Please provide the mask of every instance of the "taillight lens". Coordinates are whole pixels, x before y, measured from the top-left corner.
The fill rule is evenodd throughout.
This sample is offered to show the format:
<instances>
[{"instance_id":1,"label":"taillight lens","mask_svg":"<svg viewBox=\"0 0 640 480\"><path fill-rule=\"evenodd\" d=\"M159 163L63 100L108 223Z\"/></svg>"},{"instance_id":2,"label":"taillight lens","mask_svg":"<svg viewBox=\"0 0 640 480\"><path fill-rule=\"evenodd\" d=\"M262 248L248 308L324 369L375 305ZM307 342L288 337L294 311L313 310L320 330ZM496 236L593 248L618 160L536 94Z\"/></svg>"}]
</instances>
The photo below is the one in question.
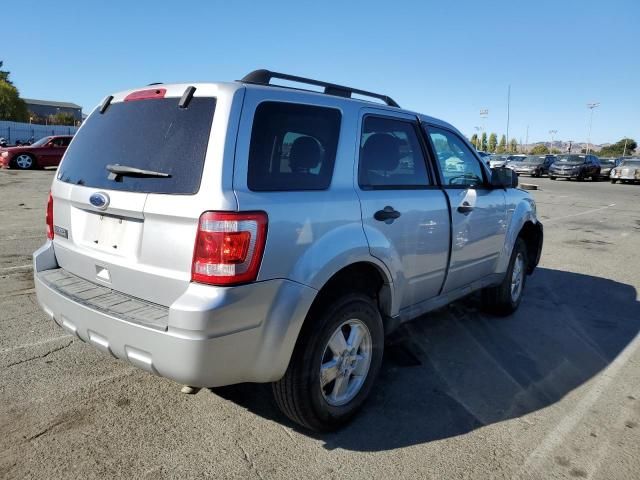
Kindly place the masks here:
<instances>
[{"instance_id":1,"label":"taillight lens","mask_svg":"<svg viewBox=\"0 0 640 480\"><path fill-rule=\"evenodd\" d=\"M46 210L46 217L47 234L47 238L51 240L54 238L53 213L53 198L50 191L49 193L48 200Z\"/></svg>"},{"instance_id":2,"label":"taillight lens","mask_svg":"<svg viewBox=\"0 0 640 480\"><path fill-rule=\"evenodd\" d=\"M226 285L250 282L255 280L257 276L265 246L268 220L265 212L229 213L225 212L206 212L201 215L194 249L194 254L192 266L192 281L215 285Z\"/></svg>"}]
</instances>

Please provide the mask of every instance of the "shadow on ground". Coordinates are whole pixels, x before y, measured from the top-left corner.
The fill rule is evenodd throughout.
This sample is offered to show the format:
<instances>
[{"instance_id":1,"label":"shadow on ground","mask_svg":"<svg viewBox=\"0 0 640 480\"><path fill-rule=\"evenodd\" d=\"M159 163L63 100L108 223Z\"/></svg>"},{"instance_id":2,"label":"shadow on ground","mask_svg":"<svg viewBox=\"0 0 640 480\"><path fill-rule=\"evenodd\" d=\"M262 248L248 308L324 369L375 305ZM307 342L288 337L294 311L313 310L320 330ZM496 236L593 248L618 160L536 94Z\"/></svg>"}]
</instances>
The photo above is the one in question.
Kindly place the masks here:
<instances>
[{"instance_id":1,"label":"shadow on ground","mask_svg":"<svg viewBox=\"0 0 640 480\"><path fill-rule=\"evenodd\" d=\"M471 297L405 325L389 340L382 371L370 398L354 421L339 432L312 436L323 441L327 449L341 448L358 451L376 451L392 449L460 435L482 426L521 416L553 404L605 368L634 338L640 328L640 304L636 299L636 290L631 286L596 277L541 268L529 278L523 303L515 315L503 319L480 313L477 298ZM245 385L215 389L215 393L257 414L310 435L290 422L278 411L271 396L270 385Z\"/></svg>"}]
</instances>

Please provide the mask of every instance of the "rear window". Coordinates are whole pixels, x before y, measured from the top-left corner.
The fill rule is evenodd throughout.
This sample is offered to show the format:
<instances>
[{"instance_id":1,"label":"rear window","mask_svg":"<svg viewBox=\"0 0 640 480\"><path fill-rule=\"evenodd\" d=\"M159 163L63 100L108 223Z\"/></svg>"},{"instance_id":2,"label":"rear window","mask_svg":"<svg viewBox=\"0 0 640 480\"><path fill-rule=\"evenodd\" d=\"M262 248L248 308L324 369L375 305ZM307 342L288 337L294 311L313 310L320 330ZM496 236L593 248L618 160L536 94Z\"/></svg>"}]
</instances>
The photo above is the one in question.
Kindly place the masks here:
<instances>
[{"instance_id":1,"label":"rear window","mask_svg":"<svg viewBox=\"0 0 640 480\"><path fill-rule=\"evenodd\" d=\"M331 108L279 102L263 102L256 109L252 130L248 166L248 176L247 183L250 190L257 191L327 190L331 182L337 147L341 118L339 110Z\"/></svg>"},{"instance_id":2,"label":"rear window","mask_svg":"<svg viewBox=\"0 0 640 480\"><path fill-rule=\"evenodd\" d=\"M102 115L97 110L87 119L69 147L59 170L58 179L68 183L97 188L148 193L195 194L199 189L212 121L216 103L215 99L208 97L194 97L186 108L178 108L178 98L155 99L113 103ZM114 164L165 173L171 176L162 178L146 177L118 176L117 181L108 179L109 173L105 167L110 164Z\"/></svg>"}]
</instances>

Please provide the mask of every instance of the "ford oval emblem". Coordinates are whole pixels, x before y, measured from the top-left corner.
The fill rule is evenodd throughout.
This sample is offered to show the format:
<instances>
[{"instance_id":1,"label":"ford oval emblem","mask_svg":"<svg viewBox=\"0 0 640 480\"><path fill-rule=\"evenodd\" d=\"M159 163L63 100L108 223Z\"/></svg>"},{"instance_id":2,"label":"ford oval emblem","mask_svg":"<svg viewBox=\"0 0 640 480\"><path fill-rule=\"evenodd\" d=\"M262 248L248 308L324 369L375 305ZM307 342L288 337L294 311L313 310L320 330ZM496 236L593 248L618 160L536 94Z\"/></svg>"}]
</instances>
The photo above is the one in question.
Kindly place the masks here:
<instances>
[{"instance_id":1,"label":"ford oval emblem","mask_svg":"<svg viewBox=\"0 0 640 480\"><path fill-rule=\"evenodd\" d=\"M102 210L106 209L109 204L109 198L107 194L100 192L92 194L89 200L92 205L97 208Z\"/></svg>"}]
</instances>

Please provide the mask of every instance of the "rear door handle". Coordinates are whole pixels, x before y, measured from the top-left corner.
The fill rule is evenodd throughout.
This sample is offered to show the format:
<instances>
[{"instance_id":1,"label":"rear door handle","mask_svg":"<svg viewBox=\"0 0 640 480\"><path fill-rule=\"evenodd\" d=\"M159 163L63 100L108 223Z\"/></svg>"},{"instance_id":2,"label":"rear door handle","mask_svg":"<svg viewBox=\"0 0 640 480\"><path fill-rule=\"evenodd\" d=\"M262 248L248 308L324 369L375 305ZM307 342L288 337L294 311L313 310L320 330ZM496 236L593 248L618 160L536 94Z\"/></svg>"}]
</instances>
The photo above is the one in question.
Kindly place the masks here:
<instances>
[{"instance_id":1,"label":"rear door handle","mask_svg":"<svg viewBox=\"0 0 640 480\"><path fill-rule=\"evenodd\" d=\"M390 220L392 221L400 217L401 213L397 211L391 206L385 206L383 210L376 211L374 215L374 218L379 221L386 221Z\"/></svg>"},{"instance_id":2,"label":"rear door handle","mask_svg":"<svg viewBox=\"0 0 640 480\"><path fill-rule=\"evenodd\" d=\"M458 212L463 214L467 214L473 211L474 207L470 205L467 201L466 201L462 203L457 209Z\"/></svg>"}]
</instances>

